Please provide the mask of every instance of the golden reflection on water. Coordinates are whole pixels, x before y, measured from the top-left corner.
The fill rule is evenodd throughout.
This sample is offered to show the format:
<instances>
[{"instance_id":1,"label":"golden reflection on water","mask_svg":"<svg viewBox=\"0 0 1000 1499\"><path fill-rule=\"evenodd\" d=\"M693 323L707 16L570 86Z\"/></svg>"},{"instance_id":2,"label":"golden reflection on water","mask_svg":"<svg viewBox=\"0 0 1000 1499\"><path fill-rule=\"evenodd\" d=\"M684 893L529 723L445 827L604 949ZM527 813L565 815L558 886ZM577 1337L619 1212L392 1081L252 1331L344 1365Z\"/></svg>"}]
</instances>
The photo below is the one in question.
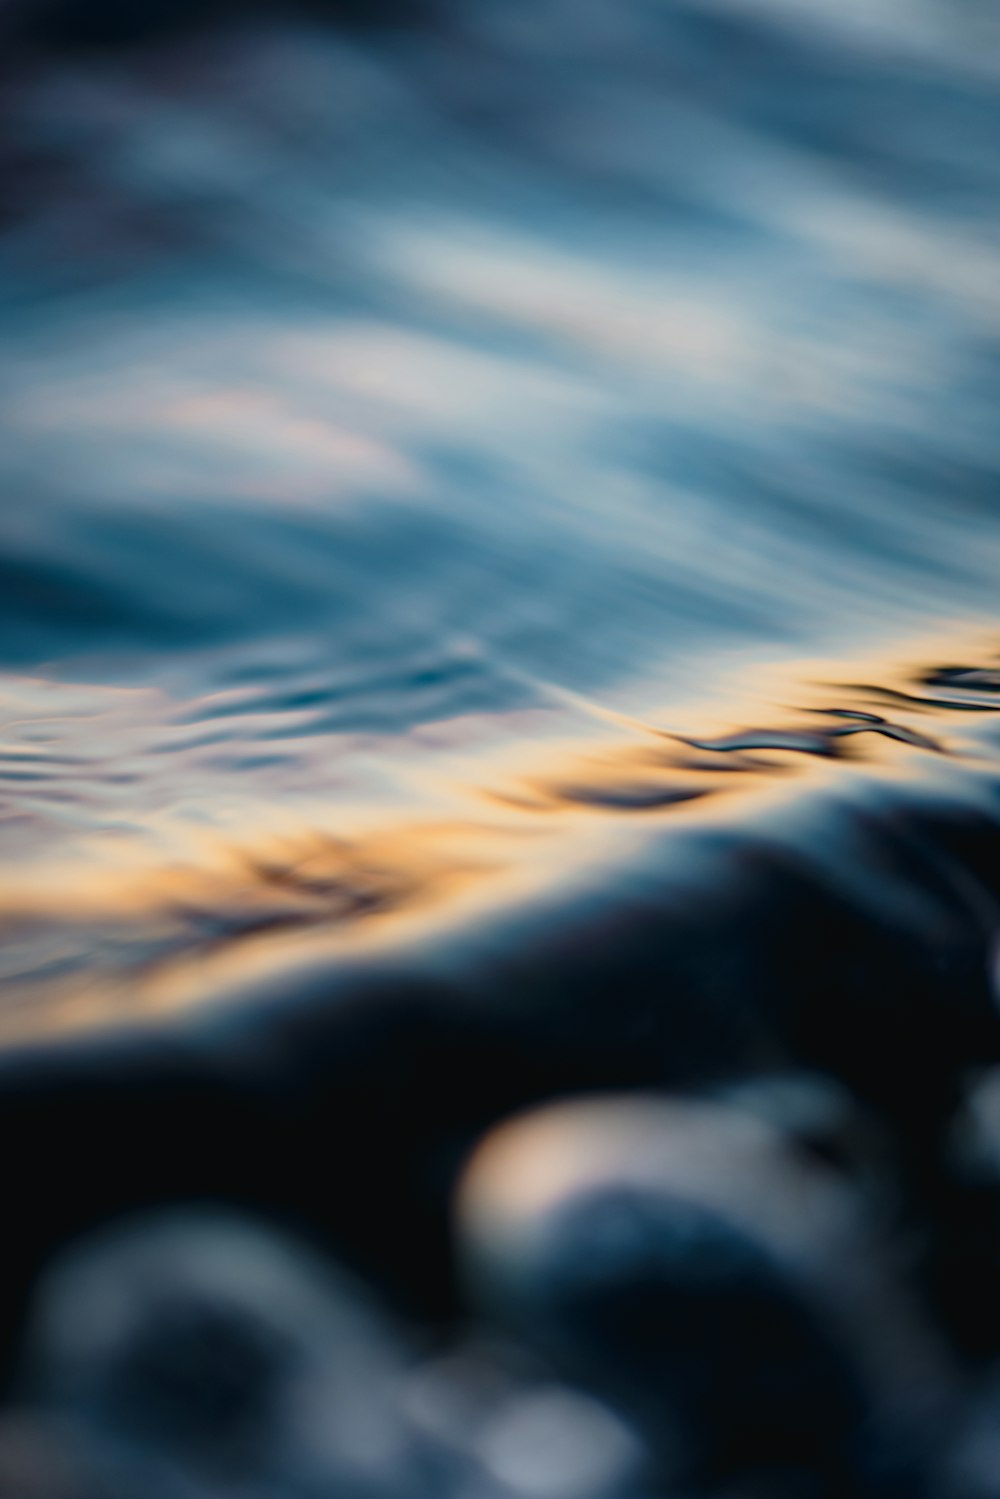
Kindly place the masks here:
<instances>
[{"instance_id":1,"label":"golden reflection on water","mask_svg":"<svg viewBox=\"0 0 1000 1499\"><path fill-rule=\"evenodd\" d=\"M510 899L523 900L628 849L631 840L661 833L678 822L731 820L837 778L931 779L945 764L983 773L995 756L976 731L1000 706L1000 673L985 642L957 634L897 661L803 662L755 671L724 709L670 712L672 727L594 708L590 733L526 743L510 732L509 716L523 732L531 715L499 715L491 723L498 749L443 722L417 732L442 752L440 765L426 774L422 797L391 807L314 799L283 806L280 785L266 780L255 787L259 800L213 826L185 819L184 806L148 817L146 842L140 818L127 839L110 832L69 852L56 846L28 865L18 859L16 839L0 873L0 920L3 932L1 1038L6 1041L78 1027L141 1020L195 1004L313 954L372 952L475 917ZM61 711L94 709L86 690L36 682L28 695L39 722ZM114 689L95 689L101 709L90 714L113 743L117 728ZM148 691L128 700L148 707Z\"/></svg>"}]
</instances>

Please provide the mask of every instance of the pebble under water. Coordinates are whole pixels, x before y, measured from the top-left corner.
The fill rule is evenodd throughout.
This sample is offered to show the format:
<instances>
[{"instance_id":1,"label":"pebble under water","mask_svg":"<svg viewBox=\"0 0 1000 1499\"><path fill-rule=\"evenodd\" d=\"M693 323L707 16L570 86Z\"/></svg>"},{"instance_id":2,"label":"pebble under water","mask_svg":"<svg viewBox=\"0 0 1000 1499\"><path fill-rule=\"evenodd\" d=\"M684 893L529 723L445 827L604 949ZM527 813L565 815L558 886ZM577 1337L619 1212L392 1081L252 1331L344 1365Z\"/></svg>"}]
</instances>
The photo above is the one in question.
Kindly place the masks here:
<instances>
[{"instance_id":1,"label":"pebble under water","mask_svg":"<svg viewBox=\"0 0 1000 1499\"><path fill-rule=\"evenodd\" d=\"M0 1499L1000 1499L1000 124L1000 5L984 0L312 0L297 4L12 0L0 12L0 1103L5 1208L0 1271Z\"/></svg>"}]
</instances>

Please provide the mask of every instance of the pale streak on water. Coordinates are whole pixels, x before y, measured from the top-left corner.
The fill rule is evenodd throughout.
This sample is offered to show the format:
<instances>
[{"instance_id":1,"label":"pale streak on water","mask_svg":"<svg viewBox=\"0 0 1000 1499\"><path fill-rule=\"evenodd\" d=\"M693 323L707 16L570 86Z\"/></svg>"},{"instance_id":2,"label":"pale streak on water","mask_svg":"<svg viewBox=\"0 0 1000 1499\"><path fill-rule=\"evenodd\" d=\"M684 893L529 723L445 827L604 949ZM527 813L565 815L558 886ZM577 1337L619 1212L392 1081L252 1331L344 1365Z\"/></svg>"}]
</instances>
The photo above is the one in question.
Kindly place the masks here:
<instances>
[{"instance_id":1,"label":"pale streak on water","mask_svg":"<svg viewBox=\"0 0 1000 1499\"><path fill-rule=\"evenodd\" d=\"M141 55L48 63L8 85L10 151L44 182L0 240L3 305L0 548L0 859L6 1032L148 1013L231 991L235 975L294 964L315 945L390 943L416 923L472 920L483 899L532 899L579 867L626 856L637 833L714 818L772 815L789 782L933 779L975 799L992 754L988 685L922 693L933 665L990 666L1000 560L998 8L949 2L504 5L493 0L447 10L429 29L350 36L304 22L231 27ZM890 721L846 734L862 711Z\"/></svg>"}]
</instances>

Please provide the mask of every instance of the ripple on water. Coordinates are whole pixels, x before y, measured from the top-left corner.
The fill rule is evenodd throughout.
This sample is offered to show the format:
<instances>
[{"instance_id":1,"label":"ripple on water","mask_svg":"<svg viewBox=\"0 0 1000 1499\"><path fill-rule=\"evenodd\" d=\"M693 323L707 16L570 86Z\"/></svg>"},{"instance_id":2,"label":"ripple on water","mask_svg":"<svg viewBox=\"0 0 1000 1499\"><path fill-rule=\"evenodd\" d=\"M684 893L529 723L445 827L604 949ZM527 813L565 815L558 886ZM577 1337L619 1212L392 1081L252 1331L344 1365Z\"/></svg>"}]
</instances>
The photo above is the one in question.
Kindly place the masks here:
<instances>
[{"instance_id":1,"label":"ripple on water","mask_svg":"<svg viewBox=\"0 0 1000 1499\"><path fill-rule=\"evenodd\" d=\"M946 885L952 864L934 819L994 826L998 768L996 723L986 712L997 673L982 667L883 666L866 687L843 687L857 669L779 669L744 683L747 727L695 736L581 703L538 706L526 713L460 718L404 736L292 733L285 717L312 711L296 691L264 692L270 711L254 713L254 696L242 687L206 702L203 719L156 687L117 690L11 678L8 701L19 705L0 750L0 782L8 799L7 844L24 852L0 881L5 939L1 1028L10 1038L107 1022L141 1024L176 1009L280 982L313 962L367 962L451 932L486 929L504 914L574 903L577 888L605 888L610 913L627 904L703 900L708 914L715 897L691 875L704 850L730 846L736 879L749 851L779 846L879 911L916 909L923 897L884 858L898 836L931 842L915 884ZM850 853L850 828L884 823L877 847L884 885ZM981 869L969 868L961 903L992 913L997 889ZM209 728L239 717L239 776ZM645 891L643 869L662 847L666 870ZM835 832L809 840L826 807ZM798 698L799 711L776 706ZM24 765L41 767L25 781Z\"/></svg>"}]
</instances>

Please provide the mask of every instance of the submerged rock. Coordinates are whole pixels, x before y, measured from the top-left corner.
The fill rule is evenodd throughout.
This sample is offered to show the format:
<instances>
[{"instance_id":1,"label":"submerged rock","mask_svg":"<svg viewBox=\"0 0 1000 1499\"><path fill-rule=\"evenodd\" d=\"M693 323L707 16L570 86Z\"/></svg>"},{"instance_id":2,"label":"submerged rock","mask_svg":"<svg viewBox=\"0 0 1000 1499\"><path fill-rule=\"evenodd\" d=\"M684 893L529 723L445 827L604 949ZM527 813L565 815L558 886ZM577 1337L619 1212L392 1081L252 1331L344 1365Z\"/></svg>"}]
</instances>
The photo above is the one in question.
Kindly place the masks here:
<instances>
[{"instance_id":1,"label":"submerged rock","mask_svg":"<svg viewBox=\"0 0 1000 1499\"><path fill-rule=\"evenodd\" d=\"M792 1151L777 1133L756 1119L706 1103L609 1098L556 1105L512 1121L489 1138L471 1162L458 1200L461 1248L469 1284L480 1302L565 1375L600 1395L635 1421L659 1454L663 1473L714 1482L738 1475L764 1477L782 1492L833 1492L878 1485L914 1458L922 1426L949 1396L949 1371L879 1258L858 1199L836 1174Z\"/></svg>"},{"instance_id":2,"label":"submerged rock","mask_svg":"<svg viewBox=\"0 0 1000 1499\"><path fill-rule=\"evenodd\" d=\"M37 1405L142 1459L209 1485L258 1485L294 1495L329 1493L387 1499L418 1492L426 1478L425 1453L404 1427L397 1398L405 1366L402 1349L378 1312L350 1280L235 1216L177 1212L114 1228L68 1252L41 1281L28 1327L23 1387Z\"/></svg>"}]
</instances>

